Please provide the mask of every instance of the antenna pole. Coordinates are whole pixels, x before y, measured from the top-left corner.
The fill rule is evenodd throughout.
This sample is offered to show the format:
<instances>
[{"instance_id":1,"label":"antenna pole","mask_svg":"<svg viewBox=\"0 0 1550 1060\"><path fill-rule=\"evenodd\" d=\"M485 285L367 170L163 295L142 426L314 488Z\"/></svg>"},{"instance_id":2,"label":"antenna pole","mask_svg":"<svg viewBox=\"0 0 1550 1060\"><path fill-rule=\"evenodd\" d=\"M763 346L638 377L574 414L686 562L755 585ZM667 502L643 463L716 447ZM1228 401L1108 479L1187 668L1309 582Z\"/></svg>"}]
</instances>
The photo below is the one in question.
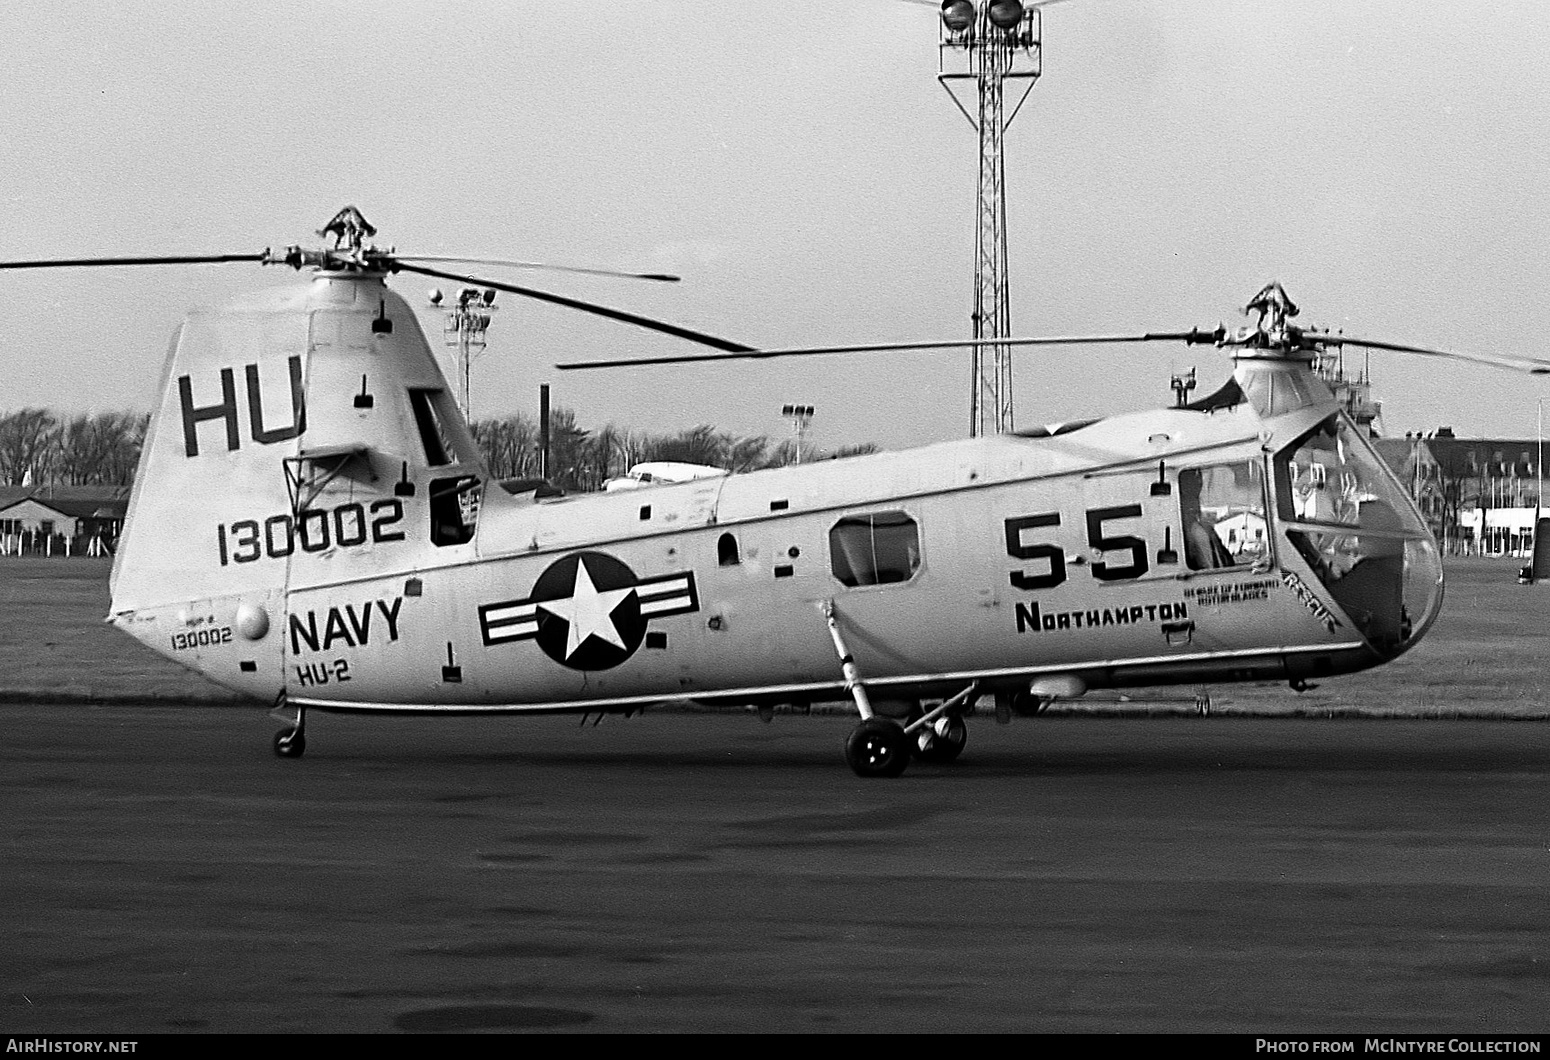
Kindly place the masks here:
<instances>
[{"instance_id":1,"label":"antenna pole","mask_svg":"<svg viewBox=\"0 0 1550 1060\"><path fill-rule=\"evenodd\" d=\"M540 450L539 475L547 482L549 478L550 448L550 389L549 384L540 384Z\"/></svg>"},{"instance_id":2,"label":"antenna pole","mask_svg":"<svg viewBox=\"0 0 1550 1060\"><path fill-rule=\"evenodd\" d=\"M974 340L990 340L1011 337L1005 191L1004 133L1042 72L1041 17L1039 9L1004 0L982 0L977 8L968 0L943 5L940 33L938 79L979 134L979 170L977 187L974 301L971 319ZM1010 431L1014 425L1010 346L993 344L971 348L970 437ZM1010 78L1028 82L1009 117L1004 110L1004 84ZM974 116L953 89L957 83L973 83L978 97Z\"/></svg>"},{"instance_id":3,"label":"antenna pole","mask_svg":"<svg viewBox=\"0 0 1550 1060\"><path fill-rule=\"evenodd\" d=\"M1528 583L1532 584L1537 580L1540 551L1538 544L1538 538L1540 531L1543 506L1542 492L1543 488L1543 461L1544 443L1543 420L1543 402L1541 398L1538 404L1536 474L1536 501L1534 522L1530 550L1530 563L1528 567Z\"/></svg>"},{"instance_id":4,"label":"antenna pole","mask_svg":"<svg viewBox=\"0 0 1550 1060\"><path fill-rule=\"evenodd\" d=\"M472 287L465 287L459 293L454 303L447 311L444 329L446 345L454 349L461 396L460 404L465 420L471 422L471 362L486 346L485 336L495 309L494 301L496 293L493 289L482 291Z\"/></svg>"}]
</instances>

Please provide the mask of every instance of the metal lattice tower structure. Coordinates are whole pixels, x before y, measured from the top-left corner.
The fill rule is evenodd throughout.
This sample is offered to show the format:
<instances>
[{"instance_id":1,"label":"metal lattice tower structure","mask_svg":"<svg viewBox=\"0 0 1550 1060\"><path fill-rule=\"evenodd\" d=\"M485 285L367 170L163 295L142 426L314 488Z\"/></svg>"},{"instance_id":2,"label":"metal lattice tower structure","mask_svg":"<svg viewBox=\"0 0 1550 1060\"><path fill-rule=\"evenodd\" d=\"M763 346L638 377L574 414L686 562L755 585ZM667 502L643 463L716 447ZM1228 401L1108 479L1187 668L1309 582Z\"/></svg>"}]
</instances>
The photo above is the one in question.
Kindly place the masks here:
<instances>
[{"instance_id":1,"label":"metal lattice tower structure","mask_svg":"<svg viewBox=\"0 0 1550 1060\"><path fill-rule=\"evenodd\" d=\"M1005 192L1004 135L1041 73L1041 18L1039 9L1014 0L983 0L977 9L972 0L948 0L942 5L938 80L979 134L979 169L977 189L973 329L974 340L991 340L1011 337ZM1014 421L1010 346L991 344L972 347L970 437L1012 430ZM1005 82L1010 79L1028 82L1009 116L1004 109ZM973 84L978 102L972 113L954 87Z\"/></svg>"},{"instance_id":2,"label":"metal lattice tower structure","mask_svg":"<svg viewBox=\"0 0 1550 1060\"><path fill-rule=\"evenodd\" d=\"M792 421L794 442L794 463L800 465L803 460L803 451L806 436L816 409L810 405L800 405L788 404L783 406L782 415Z\"/></svg>"},{"instance_id":3,"label":"metal lattice tower structure","mask_svg":"<svg viewBox=\"0 0 1550 1060\"><path fill-rule=\"evenodd\" d=\"M459 293L455 301L446 311L444 330L446 345L454 350L461 391L460 406L465 419L471 422L471 363L486 347L485 336L491 321L496 293L493 289L482 291L465 286ZM440 308L443 298L440 290L432 290L431 305Z\"/></svg>"}]
</instances>

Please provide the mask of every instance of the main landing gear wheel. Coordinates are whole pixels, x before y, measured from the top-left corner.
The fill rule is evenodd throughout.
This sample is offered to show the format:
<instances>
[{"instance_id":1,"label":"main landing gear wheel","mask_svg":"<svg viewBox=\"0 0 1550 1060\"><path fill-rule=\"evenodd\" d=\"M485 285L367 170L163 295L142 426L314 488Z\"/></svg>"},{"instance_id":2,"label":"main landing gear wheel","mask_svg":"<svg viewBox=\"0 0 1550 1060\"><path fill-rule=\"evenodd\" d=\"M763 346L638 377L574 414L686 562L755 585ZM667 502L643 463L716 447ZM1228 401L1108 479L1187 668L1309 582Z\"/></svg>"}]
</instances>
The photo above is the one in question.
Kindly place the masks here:
<instances>
[{"instance_id":1,"label":"main landing gear wheel","mask_svg":"<svg viewBox=\"0 0 1550 1060\"><path fill-rule=\"evenodd\" d=\"M910 759L912 741L897 722L887 719L875 717L864 721L853 730L846 742L846 758L854 772L861 777L896 777L902 774Z\"/></svg>"},{"instance_id":2,"label":"main landing gear wheel","mask_svg":"<svg viewBox=\"0 0 1550 1060\"><path fill-rule=\"evenodd\" d=\"M962 752L967 740L967 727L962 718L954 715L946 715L917 731L912 742L913 755L922 762L934 764L945 764L954 761Z\"/></svg>"},{"instance_id":3,"label":"main landing gear wheel","mask_svg":"<svg viewBox=\"0 0 1550 1060\"><path fill-rule=\"evenodd\" d=\"M292 728L280 731L275 735L273 745L275 754L283 758L298 758L303 755L305 748L305 738L301 730Z\"/></svg>"}]
</instances>

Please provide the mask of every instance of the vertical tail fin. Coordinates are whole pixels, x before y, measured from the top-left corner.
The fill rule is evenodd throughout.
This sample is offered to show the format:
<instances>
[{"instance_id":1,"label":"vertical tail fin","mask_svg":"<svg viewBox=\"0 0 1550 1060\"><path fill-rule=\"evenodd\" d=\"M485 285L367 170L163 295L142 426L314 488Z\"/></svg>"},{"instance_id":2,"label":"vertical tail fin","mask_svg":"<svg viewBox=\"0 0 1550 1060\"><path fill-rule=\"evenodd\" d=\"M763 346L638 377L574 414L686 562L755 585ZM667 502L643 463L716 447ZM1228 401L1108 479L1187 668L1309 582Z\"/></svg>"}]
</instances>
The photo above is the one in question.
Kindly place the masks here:
<instances>
[{"instance_id":1,"label":"vertical tail fin","mask_svg":"<svg viewBox=\"0 0 1550 1060\"><path fill-rule=\"evenodd\" d=\"M169 353L160 401L147 436L112 577L112 619L152 646L221 680L228 662L233 674L263 672L268 666L246 667L255 652L281 658L286 594L301 589L454 561L470 544L485 475L473 440L410 307L373 273L323 273L303 287L267 292L216 311L195 312L181 326ZM176 642L196 626L247 641L242 671L202 637L197 655L179 655Z\"/></svg>"}]
</instances>

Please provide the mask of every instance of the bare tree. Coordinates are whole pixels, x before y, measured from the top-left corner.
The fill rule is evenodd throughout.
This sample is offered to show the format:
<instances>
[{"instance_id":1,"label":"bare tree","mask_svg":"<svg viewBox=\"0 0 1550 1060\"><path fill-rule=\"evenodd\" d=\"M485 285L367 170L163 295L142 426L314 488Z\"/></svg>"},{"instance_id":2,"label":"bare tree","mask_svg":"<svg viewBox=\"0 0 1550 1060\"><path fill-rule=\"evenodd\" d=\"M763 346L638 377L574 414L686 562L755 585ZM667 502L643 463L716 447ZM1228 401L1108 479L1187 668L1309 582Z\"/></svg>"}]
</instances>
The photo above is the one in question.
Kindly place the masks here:
<instances>
[{"instance_id":1,"label":"bare tree","mask_svg":"<svg viewBox=\"0 0 1550 1060\"><path fill-rule=\"evenodd\" d=\"M674 433L658 435L608 424L594 432L580 427L573 409L551 409L549 481L566 490L594 490L639 462L670 461L702 464L741 473L795 462L795 440L784 442L772 450L768 436L737 437L705 424ZM538 427L529 417L519 414L499 420L481 420L470 425L492 475L500 479L538 477ZM878 451L876 445L866 443L839 449L836 458Z\"/></svg>"},{"instance_id":2,"label":"bare tree","mask_svg":"<svg viewBox=\"0 0 1550 1060\"><path fill-rule=\"evenodd\" d=\"M500 420L481 420L470 425L491 474L500 479L533 477L538 474L538 431L534 421L520 413Z\"/></svg>"},{"instance_id":3,"label":"bare tree","mask_svg":"<svg viewBox=\"0 0 1550 1060\"><path fill-rule=\"evenodd\" d=\"M48 472L54 448L57 444L58 422L49 410L38 408L25 408L19 411L0 417L0 480L9 485L39 484Z\"/></svg>"},{"instance_id":4,"label":"bare tree","mask_svg":"<svg viewBox=\"0 0 1550 1060\"><path fill-rule=\"evenodd\" d=\"M587 439L590 432L577 425L574 411L567 408L552 408L550 415L550 453L548 478L553 485L566 490L579 490L597 486L589 482L592 464Z\"/></svg>"},{"instance_id":5,"label":"bare tree","mask_svg":"<svg viewBox=\"0 0 1550 1060\"><path fill-rule=\"evenodd\" d=\"M68 485L94 484L111 485L126 485L131 482L144 439L149 417L129 412L111 413L77 416L60 426L58 449L54 470L56 481Z\"/></svg>"},{"instance_id":6,"label":"bare tree","mask_svg":"<svg viewBox=\"0 0 1550 1060\"><path fill-rule=\"evenodd\" d=\"M703 424L678 433L660 437L653 447L652 459L722 467L732 441L729 436L717 433L712 426Z\"/></svg>"},{"instance_id":7,"label":"bare tree","mask_svg":"<svg viewBox=\"0 0 1550 1060\"><path fill-rule=\"evenodd\" d=\"M740 473L759 469L769 465L769 439L765 436L751 436L735 440L727 453L727 467L731 472Z\"/></svg>"}]
</instances>

